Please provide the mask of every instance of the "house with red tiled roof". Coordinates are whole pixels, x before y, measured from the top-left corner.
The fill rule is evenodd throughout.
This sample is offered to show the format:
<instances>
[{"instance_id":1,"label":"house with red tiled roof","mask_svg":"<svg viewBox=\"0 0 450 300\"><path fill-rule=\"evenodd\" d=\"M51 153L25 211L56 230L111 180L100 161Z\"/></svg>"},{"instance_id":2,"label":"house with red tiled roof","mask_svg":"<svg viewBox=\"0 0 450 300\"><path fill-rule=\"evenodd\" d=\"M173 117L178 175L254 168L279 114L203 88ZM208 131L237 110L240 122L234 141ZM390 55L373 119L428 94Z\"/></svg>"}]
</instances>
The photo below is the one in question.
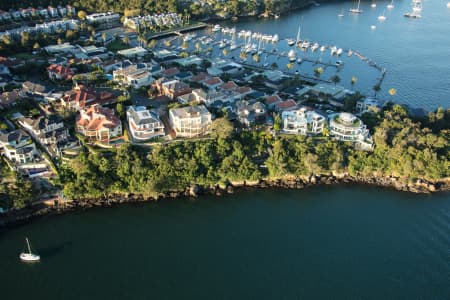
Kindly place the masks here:
<instances>
[{"instance_id":1,"label":"house with red tiled roof","mask_svg":"<svg viewBox=\"0 0 450 300\"><path fill-rule=\"evenodd\" d=\"M117 102L117 98L112 92L104 91L97 93L91 88L88 88L81 84L75 86L72 90L65 92L61 100L62 105L68 109L77 110L83 109L97 104L103 105L112 104Z\"/></svg>"},{"instance_id":2,"label":"house with red tiled roof","mask_svg":"<svg viewBox=\"0 0 450 300\"><path fill-rule=\"evenodd\" d=\"M73 70L67 67L61 65L53 64L47 68L48 75L50 80L71 80L74 74Z\"/></svg>"},{"instance_id":3,"label":"house with red tiled roof","mask_svg":"<svg viewBox=\"0 0 450 300\"><path fill-rule=\"evenodd\" d=\"M292 99L288 99L288 100L280 102L275 105L275 110L279 112L292 110L297 108L297 103Z\"/></svg>"},{"instance_id":4,"label":"house with red tiled roof","mask_svg":"<svg viewBox=\"0 0 450 300\"><path fill-rule=\"evenodd\" d=\"M207 79L202 82L208 89L214 89L223 84L223 81L218 77L212 77Z\"/></svg>"},{"instance_id":5,"label":"house with red tiled roof","mask_svg":"<svg viewBox=\"0 0 450 300\"><path fill-rule=\"evenodd\" d=\"M218 85L218 89L225 91L233 91L237 89L238 87L238 86L235 82L231 81L227 81L229 82L224 83L219 86Z\"/></svg>"},{"instance_id":6,"label":"house with red tiled roof","mask_svg":"<svg viewBox=\"0 0 450 300\"><path fill-rule=\"evenodd\" d=\"M107 108L102 107L99 105L95 105L86 109L82 109L76 118L76 131L83 135L92 140L103 141L108 141L112 138L117 137L122 135L122 125L120 119L115 115L114 110Z\"/></svg>"},{"instance_id":7,"label":"house with red tiled roof","mask_svg":"<svg viewBox=\"0 0 450 300\"><path fill-rule=\"evenodd\" d=\"M168 97L172 100L178 99L176 98L180 96L191 93L192 90L189 85L185 83L178 80L168 80L165 78L161 78L156 81L155 80L154 86L158 92L159 95L163 95Z\"/></svg>"},{"instance_id":8,"label":"house with red tiled roof","mask_svg":"<svg viewBox=\"0 0 450 300\"><path fill-rule=\"evenodd\" d=\"M91 89L87 88L83 85L76 85L72 90L65 92L61 100L63 106L69 109L79 110L80 108L84 108L89 106L95 104L96 96L95 92Z\"/></svg>"},{"instance_id":9,"label":"house with red tiled roof","mask_svg":"<svg viewBox=\"0 0 450 300\"><path fill-rule=\"evenodd\" d=\"M206 80L210 79L211 77L210 75L204 72L202 72L198 74L193 76L189 79L190 82L201 83L202 83Z\"/></svg>"},{"instance_id":10,"label":"house with red tiled roof","mask_svg":"<svg viewBox=\"0 0 450 300\"><path fill-rule=\"evenodd\" d=\"M165 70L161 72L161 75L164 77L170 78L180 73L180 70L178 68L174 67L172 68L170 68Z\"/></svg>"},{"instance_id":11,"label":"house with red tiled roof","mask_svg":"<svg viewBox=\"0 0 450 300\"><path fill-rule=\"evenodd\" d=\"M274 95L267 96L265 100L265 103L269 110L270 109L274 109L275 105L281 102L282 100L278 94L274 94Z\"/></svg>"}]
</instances>

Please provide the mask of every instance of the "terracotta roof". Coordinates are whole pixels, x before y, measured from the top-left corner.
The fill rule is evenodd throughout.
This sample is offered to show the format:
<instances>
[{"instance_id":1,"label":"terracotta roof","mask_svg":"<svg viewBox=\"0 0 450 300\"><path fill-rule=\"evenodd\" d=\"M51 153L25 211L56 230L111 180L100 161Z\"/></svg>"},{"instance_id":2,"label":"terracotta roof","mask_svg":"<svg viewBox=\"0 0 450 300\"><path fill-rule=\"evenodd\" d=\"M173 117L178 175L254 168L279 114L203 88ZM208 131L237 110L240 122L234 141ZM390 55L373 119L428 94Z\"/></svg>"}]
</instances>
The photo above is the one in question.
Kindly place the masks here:
<instances>
[{"instance_id":1,"label":"terracotta roof","mask_svg":"<svg viewBox=\"0 0 450 300\"><path fill-rule=\"evenodd\" d=\"M291 99L288 99L288 100L281 102L277 104L276 105L277 108L281 110L285 110L291 108L296 107L296 105L297 105L295 101Z\"/></svg>"},{"instance_id":2,"label":"terracotta roof","mask_svg":"<svg viewBox=\"0 0 450 300\"><path fill-rule=\"evenodd\" d=\"M86 130L91 131L98 131L103 128L107 128L111 129L116 127L120 125L121 123L120 119L114 114L114 110L107 108L102 107L98 105L94 105L84 110L81 110L79 115L77 115L76 121L77 125L82 127Z\"/></svg>"},{"instance_id":3,"label":"terracotta roof","mask_svg":"<svg viewBox=\"0 0 450 300\"><path fill-rule=\"evenodd\" d=\"M190 81L195 82L202 82L209 79L210 78L209 74L202 72L203 73L199 73L199 74L194 76L190 78Z\"/></svg>"},{"instance_id":4,"label":"terracotta roof","mask_svg":"<svg viewBox=\"0 0 450 300\"><path fill-rule=\"evenodd\" d=\"M248 93L252 91L252 88L251 88L247 86L241 86L243 87L239 87L236 89L236 93L237 92L241 94L243 94Z\"/></svg>"},{"instance_id":5,"label":"terracotta roof","mask_svg":"<svg viewBox=\"0 0 450 300\"><path fill-rule=\"evenodd\" d=\"M173 76L179 73L180 73L179 69L175 67L174 68L170 68L165 70L162 72L163 76Z\"/></svg>"},{"instance_id":6,"label":"terracotta roof","mask_svg":"<svg viewBox=\"0 0 450 300\"><path fill-rule=\"evenodd\" d=\"M276 103L282 101L282 100L276 93L275 95L267 96L266 99L265 103L268 105Z\"/></svg>"},{"instance_id":7,"label":"terracotta roof","mask_svg":"<svg viewBox=\"0 0 450 300\"><path fill-rule=\"evenodd\" d=\"M214 77L210 78L204 81L204 84L207 85L211 86L221 84L222 82L222 80L218 77Z\"/></svg>"},{"instance_id":8,"label":"terracotta roof","mask_svg":"<svg viewBox=\"0 0 450 300\"><path fill-rule=\"evenodd\" d=\"M238 86L235 82L231 81L229 81L219 86L220 89L227 90L234 90L239 87Z\"/></svg>"},{"instance_id":9,"label":"terracotta roof","mask_svg":"<svg viewBox=\"0 0 450 300\"><path fill-rule=\"evenodd\" d=\"M48 72L54 73L59 75L66 79L70 79L74 73L70 68L60 65L52 64L47 68Z\"/></svg>"}]
</instances>

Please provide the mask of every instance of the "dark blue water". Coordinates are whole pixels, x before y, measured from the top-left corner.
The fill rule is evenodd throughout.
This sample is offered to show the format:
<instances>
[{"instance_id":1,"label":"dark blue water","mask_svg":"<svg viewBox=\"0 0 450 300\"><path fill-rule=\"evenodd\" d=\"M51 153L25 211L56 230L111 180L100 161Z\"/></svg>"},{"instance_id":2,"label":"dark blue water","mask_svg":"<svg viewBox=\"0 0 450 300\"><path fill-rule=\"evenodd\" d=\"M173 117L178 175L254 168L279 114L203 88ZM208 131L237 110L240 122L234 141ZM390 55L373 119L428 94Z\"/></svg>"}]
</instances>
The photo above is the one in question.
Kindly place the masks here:
<instances>
[{"instance_id":1,"label":"dark blue water","mask_svg":"<svg viewBox=\"0 0 450 300\"><path fill-rule=\"evenodd\" d=\"M301 38L327 45L356 50L380 66L387 69L386 78L382 85L381 97L413 106L433 110L440 106L450 108L450 9L446 7L446 1L423 0L422 19L410 19L403 17L404 13L411 11L410 1L404 0L394 2L395 8L389 11L385 6L391 1L377 1L377 8L370 8L370 2L360 3L364 13L357 15L348 13L348 9L355 6L355 2L332 3L297 11L277 19L256 19L233 23L229 22L223 25L236 26L238 32L243 29L270 34L277 34L282 38L296 38L299 24L301 27ZM329 50L321 54L319 50L314 53L299 51L299 55L315 60L320 59L325 62L333 63L339 59L345 63L343 70L338 73L342 80L340 84L352 89L351 79L354 75L359 79L353 88L369 95L373 95L372 87L377 83L381 73L355 56L349 57L343 55L339 58L332 57ZM293 71L298 69L300 73L312 75L315 67L310 63L305 63L300 66L295 65ZM336 72L334 68L327 68L322 77L329 80ZM289 50L286 41L280 41L277 46L280 52ZM281 69L285 68L288 62L286 58L276 60ZM397 94L393 98L387 93L390 88L397 89ZM381 23L377 18L384 11L387 19ZM343 9L345 17L337 17ZM371 31L371 25L375 25L376 29ZM239 58L239 50L234 54ZM217 51L216 56L221 54Z\"/></svg>"},{"instance_id":2,"label":"dark blue water","mask_svg":"<svg viewBox=\"0 0 450 300\"><path fill-rule=\"evenodd\" d=\"M327 187L323 186L300 191L292 190L269 190L254 192L244 192L222 198L206 197L194 201L180 200L134 206L124 206L108 209L98 209L41 219L29 224L0 234L0 280L2 299L267 299L447 299L450 294L450 194L417 195L370 187ZM26 235L30 237L34 247L42 257L42 261L34 265L22 264L17 257Z\"/></svg>"}]
</instances>

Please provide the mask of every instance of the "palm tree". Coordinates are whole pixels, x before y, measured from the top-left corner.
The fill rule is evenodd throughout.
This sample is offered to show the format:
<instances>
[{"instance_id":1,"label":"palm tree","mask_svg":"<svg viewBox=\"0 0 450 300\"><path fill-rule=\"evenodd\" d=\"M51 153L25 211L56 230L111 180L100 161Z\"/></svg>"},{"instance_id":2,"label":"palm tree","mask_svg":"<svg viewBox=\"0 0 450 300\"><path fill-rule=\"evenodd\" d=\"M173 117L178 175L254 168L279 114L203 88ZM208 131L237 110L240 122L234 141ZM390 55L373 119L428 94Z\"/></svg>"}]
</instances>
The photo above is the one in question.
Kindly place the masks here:
<instances>
[{"instance_id":1,"label":"palm tree","mask_svg":"<svg viewBox=\"0 0 450 300\"><path fill-rule=\"evenodd\" d=\"M141 35L140 33L137 39L139 43L139 44L142 48L143 45L146 45L147 39L146 41L145 34L141 33Z\"/></svg>"},{"instance_id":2,"label":"palm tree","mask_svg":"<svg viewBox=\"0 0 450 300\"><path fill-rule=\"evenodd\" d=\"M106 39L107 37L106 32L103 32L101 35L101 36L103 43L103 47L105 45Z\"/></svg>"},{"instance_id":3,"label":"palm tree","mask_svg":"<svg viewBox=\"0 0 450 300\"><path fill-rule=\"evenodd\" d=\"M377 93L381 90L381 86L380 83L376 83L378 84L375 84L372 88L375 93L375 98L377 97Z\"/></svg>"},{"instance_id":4,"label":"palm tree","mask_svg":"<svg viewBox=\"0 0 450 300\"><path fill-rule=\"evenodd\" d=\"M171 41L169 40L164 40L164 42L163 42L166 47L170 47L171 45Z\"/></svg>"},{"instance_id":5,"label":"palm tree","mask_svg":"<svg viewBox=\"0 0 450 300\"><path fill-rule=\"evenodd\" d=\"M198 54L201 50L201 45L197 42L196 41L195 45L194 45L197 52Z\"/></svg>"},{"instance_id":6,"label":"palm tree","mask_svg":"<svg viewBox=\"0 0 450 300\"><path fill-rule=\"evenodd\" d=\"M321 67L318 67L314 69L314 73L316 77L320 77L320 76L324 71L325 70Z\"/></svg>"},{"instance_id":7,"label":"palm tree","mask_svg":"<svg viewBox=\"0 0 450 300\"><path fill-rule=\"evenodd\" d=\"M358 78L355 76L354 75L351 79L351 84L353 87L356 82L357 82Z\"/></svg>"},{"instance_id":8,"label":"palm tree","mask_svg":"<svg viewBox=\"0 0 450 300\"><path fill-rule=\"evenodd\" d=\"M182 44L182 48L185 49L187 49L189 45L188 46L188 42L184 41Z\"/></svg>"},{"instance_id":9,"label":"palm tree","mask_svg":"<svg viewBox=\"0 0 450 300\"><path fill-rule=\"evenodd\" d=\"M151 49L155 47L157 43L156 40L153 39L148 42L147 47Z\"/></svg>"},{"instance_id":10,"label":"palm tree","mask_svg":"<svg viewBox=\"0 0 450 300\"><path fill-rule=\"evenodd\" d=\"M122 37L122 42L127 45L129 45L130 41L130 37L129 39L128 35L124 35L123 39Z\"/></svg>"},{"instance_id":11,"label":"palm tree","mask_svg":"<svg viewBox=\"0 0 450 300\"><path fill-rule=\"evenodd\" d=\"M291 62L286 65L286 66L288 70L291 70L294 66L295 65Z\"/></svg>"},{"instance_id":12,"label":"palm tree","mask_svg":"<svg viewBox=\"0 0 450 300\"><path fill-rule=\"evenodd\" d=\"M242 60L246 60L247 57L247 53L243 51L241 51L240 56L241 61Z\"/></svg>"},{"instance_id":13,"label":"palm tree","mask_svg":"<svg viewBox=\"0 0 450 300\"><path fill-rule=\"evenodd\" d=\"M222 52L224 56L227 56L228 54L228 50L227 49L223 49Z\"/></svg>"},{"instance_id":14,"label":"palm tree","mask_svg":"<svg viewBox=\"0 0 450 300\"><path fill-rule=\"evenodd\" d=\"M257 63L261 62L260 61L260 57L257 53L253 55L253 60Z\"/></svg>"},{"instance_id":15,"label":"palm tree","mask_svg":"<svg viewBox=\"0 0 450 300\"><path fill-rule=\"evenodd\" d=\"M341 81L341 78L336 74L333 76L332 75L331 81L335 84L333 85L337 86L335 85Z\"/></svg>"}]
</instances>

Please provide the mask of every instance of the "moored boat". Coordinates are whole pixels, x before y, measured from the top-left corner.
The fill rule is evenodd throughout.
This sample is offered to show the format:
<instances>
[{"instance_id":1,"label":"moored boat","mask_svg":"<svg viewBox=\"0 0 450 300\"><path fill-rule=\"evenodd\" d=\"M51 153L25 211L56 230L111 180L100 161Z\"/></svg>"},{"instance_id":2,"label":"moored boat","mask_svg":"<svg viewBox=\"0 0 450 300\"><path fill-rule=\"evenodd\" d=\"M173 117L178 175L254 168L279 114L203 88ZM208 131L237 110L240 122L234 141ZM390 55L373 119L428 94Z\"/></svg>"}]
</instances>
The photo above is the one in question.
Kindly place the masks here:
<instances>
[{"instance_id":1,"label":"moored boat","mask_svg":"<svg viewBox=\"0 0 450 300\"><path fill-rule=\"evenodd\" d=\"M32 253L30 245L28 238L26 238L26 245L28 252L21 252L19 256L22 261L27 262L35 262L40 261L40 256L36 254Z\"/></svg>"}]
</instances>

